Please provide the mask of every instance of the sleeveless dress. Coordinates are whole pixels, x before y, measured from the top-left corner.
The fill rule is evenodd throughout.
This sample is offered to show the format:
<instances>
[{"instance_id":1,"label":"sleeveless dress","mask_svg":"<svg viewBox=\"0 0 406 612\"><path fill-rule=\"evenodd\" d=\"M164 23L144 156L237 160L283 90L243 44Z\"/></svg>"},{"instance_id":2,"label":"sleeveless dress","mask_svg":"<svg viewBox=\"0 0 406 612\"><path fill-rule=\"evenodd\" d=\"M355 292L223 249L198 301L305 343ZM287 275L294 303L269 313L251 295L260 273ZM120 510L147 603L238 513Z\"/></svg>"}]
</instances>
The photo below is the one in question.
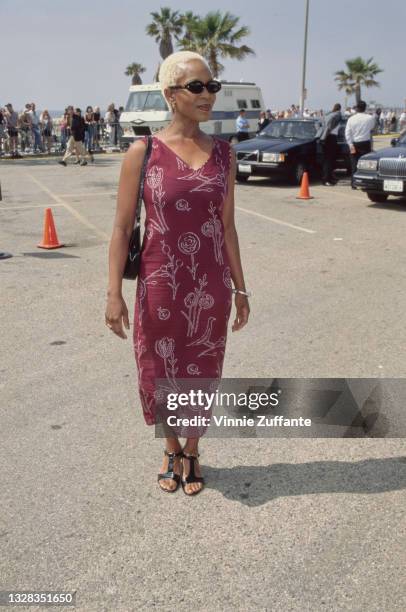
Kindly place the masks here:
<instances>
[{"instance_id":1,"label":"sleeveless dress","mask_svg":"<svg viewBox=\"0 0 406 612\"><path fill-rule=\"evenodd\" d=\"M162 390L175 393L187 391L178 381L190 381L189 389L199 389L203 379L210 379L216 384L221 378L227 338L227 328L232 306L232 287L229 262L224 240L224 228L221 215L228 188L228 176L230 165L230 143L214 136L211 155L199 169L193 169L159 138L153 136L150 156L145 173L143 198L146 212L135 301L133 342L138 378L139 395L146 424L152 425L162 421ZM196 406L185 406L183 416L196 415ZM207 428L194 429L201 435ZM157 379L165 383L157 386Z\"/></svg>"}]
</instances>

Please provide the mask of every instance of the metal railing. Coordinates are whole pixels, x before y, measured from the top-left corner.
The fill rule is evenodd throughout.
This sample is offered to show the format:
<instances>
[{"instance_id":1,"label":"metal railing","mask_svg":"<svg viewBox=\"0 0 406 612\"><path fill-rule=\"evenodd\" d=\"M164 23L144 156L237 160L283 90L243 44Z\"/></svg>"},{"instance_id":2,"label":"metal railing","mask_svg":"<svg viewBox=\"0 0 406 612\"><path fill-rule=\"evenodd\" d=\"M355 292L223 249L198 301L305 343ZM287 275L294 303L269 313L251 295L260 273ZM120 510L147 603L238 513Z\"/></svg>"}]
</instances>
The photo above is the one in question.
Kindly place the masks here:
<instances>
[{"instance_id":1,"label":"metal railing","mask_svg":"<svg viewBox=\"0 0 406 612\"><path fill-rule=\"evenodd\" d=\"M36 128L31 128L18 125L16 146L12 134L5 123L0 125L0 156L16 157L12 154L16 151L17 155L22 157L38 153L43 154L49 153L59 155L64 153L71 133L70 128L64 126L60 120L54 120L51 129L47 131L46 126L40 125ZM114 150L121 150L120 141L122 134L122 128L118 122L107 125L103 120L87 124L84 143L86 149L92 152L102 152Z\"/></svg>"}]
</instances>

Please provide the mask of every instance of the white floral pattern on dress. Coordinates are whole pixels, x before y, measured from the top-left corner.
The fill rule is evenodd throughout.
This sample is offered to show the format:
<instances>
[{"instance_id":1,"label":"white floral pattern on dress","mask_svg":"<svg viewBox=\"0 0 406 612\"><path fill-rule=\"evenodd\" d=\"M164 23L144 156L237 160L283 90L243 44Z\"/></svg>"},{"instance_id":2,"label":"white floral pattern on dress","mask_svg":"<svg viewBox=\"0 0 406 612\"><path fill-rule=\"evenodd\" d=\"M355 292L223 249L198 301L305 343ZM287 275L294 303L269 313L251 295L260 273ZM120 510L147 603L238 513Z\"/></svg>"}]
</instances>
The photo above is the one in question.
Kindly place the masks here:
<instances>
[{"instance_id":1,"label":"white floral pattern on dress","mask_svg":"<svg viewBox=\"0 0 406 612\"><path fill-rule=\"evenodd\" d=\"M188 201L184 199L178 199L175 204L175 208L179 211L184 211L188 212L192 210L190 206Z\"/></svg>"},{"instance_id":2,"label":"white floral pattern on dress","mask_svg":"<svg viewBox=\"0 0 406 612\"><path fill-rule=\"evenodd\" d=\"M177 166L178 170L184 171L187 167L185 163L175 154L177 163Z\"/></svg>"},{"instance_id":3,"label":"white floral pattern on dress","mask_svg":"<svg viewBox=\"0 0 406 612\"><path fill-rule=\"evenodd\" d=\"M205 355L216 356L217 354L217 348L225 348L226 337L222 336L216 341L212 341L211 339L213 324L217 317L210 316L208 319L206 329L201 337L187 344L187 346L195 346L202 345L207 347L197 355L200 357Z\"/></svg>"},{"instance_id":4,"label":"white floral pattern on dress","mask_svg":"<svg viewBox=\"0 0 406 612\"><path fill-rule=\"evenodd\" d=\"M226 287L231 289L232 287L231 271L229 266L226 266L223 271L223 280L224 284Z\"/></svg>"},{"instance_id":5,"label":"white floral pattern on dress","mask_svg":"<svg viewBox=\"0 0 406 612\"><path fill-rule=\"evenodd\" d=\"M215 160L217 168L220 169L220 175L222 178L223 196L225 196L227 191L228 176L227 175L226 169L223 162L223 158L220 147L216 145L215 152ZM231 163L231 147L229 147L230 152L229 155L229 163ZM216 144L218 144L217 142L216 140Z\"/></svg>"},{"instance_id":6,"label":"white floral pattern on dress","mask_svg":"<svg viewBox=\"0 0 406 612\"><path fill-rule=\"evenodd\" d=\"M149 240L152 236L154 229L163 234L169 229L163 213L163 209L166 204L166 200L164 199L165 193L162 186L164 176L164 172L162 167L153 164L148 170L146 177L146 181L151 190L153 204L157 219L150 218L148 226L147 237Z\"/></svg>"},{"instance_id":7,"label":"white floral pattern on dress","mask_svg":"<svg viewBox=\"0 0 406 612\"><path fill-rule=\"evenodd\" d=\"M199 287L195 287L193 292L189 292L184 299L184 305L188 308L188 312L181 311L181 313L186 319L188 323L187 336L192 337L197 331L201 311L209 309L213 306L214 302L213 296L206 292L204 289L207 285L207 274L205 273L202 278L198 279Z\"/></svg>"},{"instance_id":8,"label":"white floral pattern on dress","mask_svg":"<svg viewBox=\"0 0 406 612\"><path fill-rule=\"evenodd\" d=\"M147 419L155 419L155 413L154 409L155 401L154 393L150 393L146 391L140 386L140 397L142 405L143 413Z\"/></svg>"},{"instance_id":9,"label":"white floral pattern on dress","mask_svg":"<svg viewBox=\"0 0 406 612\"><path fill-rule=\"evenodd\" d=\"M172 299L175 300L177 291L179 285L176 281L176 273L179 268L183 266L183 262L179 259L175 259L175 255L171 254L171 247L165 243L165 240L160 240L162 252L168 257L169 262L166 264L161 264L161 266L143 278L138 277L139 289L139 317L138 319L140 325L142 321L143 311L143 304L147 291L147 285L156 285L157 283L156 277L165 278L169 279L167 283L172 290Z\"/></svg>"},{"instance_id":10,"label":"white floral pattern on dress","mask_svg":"<svg viewBox=\"0 0 406 612\"><path fill-rule=\"evenodd\" d=\"M165 375L169 383L171 389L178 391L181 389L176 379L176 374L178 371L176 364L178 360L175 356L175 342L173 338L164 336L155 342L155 352L164 360Z\"/></svg>"},{"instance_id":11,"label":"white floral pattern on dress","mask_svg":"<svg viewBox=\"0 0 406 612\"><path fill-rule=\"evenodd\" d=\"M204 169L200 169L196 171L192 171L190 174L180 177L179 176L179 180L188 180L193 181L198 180L199 184L190 190L190 192L205 191L210 192L214 191L213 186L219 186L224 188L224 183L223 176L219 173L213 176L205 175Z\"/></svg>"},{"instance_id":12,"label":"white floral pattern on dress","mask_svg":"<svg viewBox=\"0 0 406 612\"><path fill-rule=\"evenodd\" d=\"M143 353L145 353L147 349L146 348L142 342L142 340L138 335L135 340L135 337L133 342L135 355L137 360L139 364L138 371L138 378L140 382L140 379L141 381L143 368L141 364L142 360L141 360Z\"/></svg>"},{"instance_id":13,"label":"white floral pattern on dress","mask_svg":"<svg viewBox=\"0 0 406 612\"><path fill-rule=\"evenodd\" d=\"M190 271L193 278L195 281L197 268L199 264L194 262L194 255L199 251L200 247L200 240L198 236L193 232L185 232L179 236L178 241L178 247L180 251L184 254L191 256L191 267L187 265L187 269Z\"/></svg>"},{"instance_id":14,"label":"white floral pattern on dress","mask_svg":"<svg viewBox=\"0 0 406 612\"><path fill-rule=\"evenodd\" d=\"M170 310L161 306L158 306L157 310L158 312L158 318L161 320L166 320L170 318Z\"/></svg>"},{"instance_id":15,"label":"white floral pattern on dress","mask_svg":"<svg viewBox=\"0 0 406 612\"><path fill-rule=\"evenodd\" d=\"M212 176L205 172L206 167L212 156L207 160L205 164L198 169L194 170L190 168L190 173L186 175L178 177L179 180L192 181L198 181L198 184L189 191L192 192L197 192L202 191L213 192L215 186L220 186L224 195L227 187L227 177L222 159L220 145L217 139L214 137L214 146L213 156L216 162L216 166L220 171L216 174Z\"/></svg>"},{"instance_id":16,"label":"white floral pattern on dress","mask_svg":"<svg viewBox=\"0 0 406 612\"><path fill-rule=\"evenodd\" d=\"M201 372L199 369L198 365L194 363L189 363L186 369L188 374L192 375L196 375L196 376L201 374Z\"/></svg>"},{"instance_id":17,"label":"white floral pattern on dress","mask_svg":"<svg viewBox=\"0 0 406 612\"><path fill-rule=\"evenodd\" d=\"M224 262L223 260L222 247L224 243L224 236L222 228L222 224L216 213L216 208L213 204L213 202L210 202L210 206L208 210L210 213L212 218L208 221L207 221L202 225L201 230L204 236L212 238L213 242L215 259L218 264L222 265Z\"/></svg>"}]
</instances>

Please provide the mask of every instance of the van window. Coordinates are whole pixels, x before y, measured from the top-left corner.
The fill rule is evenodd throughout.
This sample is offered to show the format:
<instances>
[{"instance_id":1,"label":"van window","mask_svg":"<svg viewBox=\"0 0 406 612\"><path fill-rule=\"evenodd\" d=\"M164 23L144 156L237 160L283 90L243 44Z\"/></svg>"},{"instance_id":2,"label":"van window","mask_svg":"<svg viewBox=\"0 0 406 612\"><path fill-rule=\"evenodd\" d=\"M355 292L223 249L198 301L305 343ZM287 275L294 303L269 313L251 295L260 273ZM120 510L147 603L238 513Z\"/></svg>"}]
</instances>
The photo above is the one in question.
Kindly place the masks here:
<instances>
[{"instance_id":1,"label":"van window","mask_svg":"<svg viewBox=\"0 0 406 612\"><path fill-rule=\"evenodd\" d=\"M248 106L247 101L242 99L238 99L237 101L237 105L239 109L246 109Z\"/></svg>"},{"instance_id":2,"label":"van window","mask_svg":"<svg viewBox=\"0 0 406 612\"><path fill-rule=\"evenodd\" d=\"M126 105L125 110L126 112L145 111L167 111L168 107L164 97L160 91L141 91L137 92L131 92Z\"/></svg>"},{"instance_id":3,"label":"van window","mask_svg":"<svg viewBox=\"0 0 406 612\"><path fill-rule=\"evenodd\" d=\"M254 108L260 108L260 101L257 99L251 99L251 107Z\"/></svg>"}]
</instances>

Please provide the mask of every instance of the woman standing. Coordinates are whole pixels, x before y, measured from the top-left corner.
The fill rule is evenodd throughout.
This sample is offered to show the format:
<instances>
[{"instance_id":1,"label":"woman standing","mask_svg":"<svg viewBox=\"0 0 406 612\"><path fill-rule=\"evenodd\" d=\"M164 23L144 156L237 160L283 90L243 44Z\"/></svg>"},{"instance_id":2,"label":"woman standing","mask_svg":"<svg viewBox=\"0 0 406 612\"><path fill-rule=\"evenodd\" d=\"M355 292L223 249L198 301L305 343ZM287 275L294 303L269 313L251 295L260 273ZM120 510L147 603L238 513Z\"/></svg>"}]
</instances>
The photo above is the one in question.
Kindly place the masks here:
<instances>
[{"instance_id":1,"label":"woman standing","mask_svg":"<svg viewBox=\"0 0 406 612\"><path fill-rule=\"evenodd\" d=\"M94 144L95 150L99 151L100 149L100 128L101 114L99 106L95 106L93 114L94 126Z\"/></svg>"},{"instance_id":2,"label":"woman standing","mask_svg":"<svg viewBox=\"0 0 406 612\"><path fill-rule=\"evenodd\" d=\"M42 133L43 138L43 142L46 142L47 146L48 154L51 155L52 138L53 126L53 122L48 110L46 109L40 114L40 125Z\"/></svg>"},{"instance_id":3,"label":"woman standing","mask_svg":"<svg viewBox=\"0 0 406 612\"><path fill-rule=\"evenodd\" d=\"M1 156L5 154L5 150L3 150L3 148L7 140L6 127L6 122L5 109L0 107L0 154Z\"/></svg>"},{"instance_id":4,"label":"woman standing","mask_svg":"<svg viewBox=\"0 0 406 612\"><path fill-rule=\"evenodd\" d=\"M94 145L94 139L95 127L93 107L89 106L86 109L84 120L85 118L85 147L92 159L93 157L92 152Z\"/></svg>"},{"instance_id":5,"label":"woman standing","mask_svg":"<svg viewBox=\"0 0 406 612\"><path fill-rule=\"evenodd\" d=\"M133 344L138 373L139 391L145 421L148 426L161 421L160 395L156 387L156 379L166 381L166 388L176 393L180 389L177 377L199 383L201 379L221 379L233 291L235 295L236 316L231 330L240 330L248 321L250 311L239 252L238 238L234 222L234 186L236 169L235 156L229 143L217 137L212 137L200 130L199 123L208 121L221 83L214 80L205 59L196 53L184 51L172 54L162 63L159 78L163 92L173 112L172 122L156 136L152 136L152 146L146 169L144 188L146 215L140 270L137 285L134 319ZM130 146L123 160L118 190L117 209L109 252L109 282L105 322L120 338L126 338L122 325L129 329L128 311L122 296L122 276L135 215L134 208L147 141L146 137ZM192 495L201 491L204 483L198 461L198 446L200 435L186 435L186 444L182 449L176 431L164 424L166 442L163 463L157 480L164 491L174 492L181 480L185 494ZM195 408L186 407L183 412L191 417L196 413Z\"/></svg>"},{"instance_id":6,"label":"woman standing","mask_svg":"<svg viewBox=\"0 0 406 612\"><path fill-rule=\"evenodd\" d=\"M117 118L116 111L114 103L111 103L108 107L107 111L105 115L104 120L108 130L109 134L109 142L110 146L114 146L117 142L116 136L117 130Z\"/></svg>"}]
</instances>

